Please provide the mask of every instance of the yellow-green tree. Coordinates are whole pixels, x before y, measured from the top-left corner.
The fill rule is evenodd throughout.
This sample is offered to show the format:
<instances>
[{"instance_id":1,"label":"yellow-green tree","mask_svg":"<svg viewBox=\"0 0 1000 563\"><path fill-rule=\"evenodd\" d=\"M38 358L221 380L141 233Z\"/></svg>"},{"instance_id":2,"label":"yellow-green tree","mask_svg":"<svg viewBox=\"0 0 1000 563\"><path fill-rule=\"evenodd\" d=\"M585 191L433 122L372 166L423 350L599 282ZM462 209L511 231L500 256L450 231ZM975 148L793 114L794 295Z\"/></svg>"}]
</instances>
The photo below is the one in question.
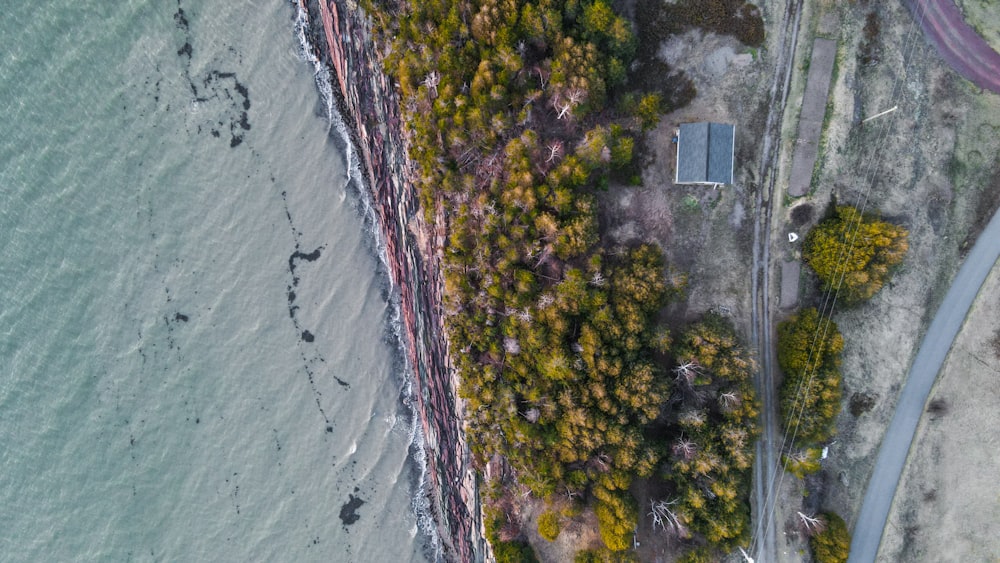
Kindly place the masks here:
<instances>
[{"instance_id":1,"label":"yellow-green tree","mask_svg":"<svg viewBox=\"0 0 1000 563\"><path fill-rule=\"evenodd\" d=\"M750 379L754 364L729 323L724 318L712 315L688 328L680 337L674 353L679 364L674 370L673 389L680 402L675 413L680 433L669 445L671 463L666 477L676 486L677 502L675 512L686 528L703 536L714 548L731 549L745 541L749 534L750 515L746 497L749 487L749 472L753 459L753 442L758 432L756 427L757 401Z\"/></svg>"},{"instance_id":2,"label":"yellow-green tree","mask_svg":"<svg viewBox=\"0 0 1000 563\"><path fill-rule=\"evenodd\" d=\"M816 563L845 563L848 559L851 537L846 525L842 518L833 512L823 513L822 518L825 523L824 529L810 538L810 545Z\"/></svg>"},{"instance_id":3,"label":"yellow-green tree","mask_svg":"<svg viewBox=\"0 0 1000 563\"><path fill-rule=\"evenodd\" d=\"M787 471L800 478L804 478L807 474L811 474L819 471L822 452L821 448L807 448L803 450L792 452L782 455L782 461L784 466Z\"/></svg>"},{"instance_id":4,"label":"yellow-green tree","mask_svg":"<svg viewBox=\"0 0 1000 563\"><path fill-rule=\"evenodd\" d=\"M820 223L807 235L803 251L803 259L817 274L823 285L823 289L838 291L838 300L851 304L871 298L889 278L893 267L902 261L908 249L908 231L900 226L883 221L871 216L863 216L852 206L838 206L833 217Z\"/></svg>"},{"instance_id":5,"label":"yellow-green tree","mask_svg":"<svg viewBox=\"0 0 1000 563\"><path fill-rule=\"evenodd\" d=\"M559 517L554 511L545 511L539 516L537 524L537 529L540 536L548 541L553 541L558 537L560 530Z\"/></svg>"},{"instance_id":6,"label":"yellow-green tree","mask_svg":"<svg viewBox=\"0 0 1000 563\"><path fill-rule=\"evenodd\" d=\"M602 487L596 487L594 493L596 498L595 511L598 521L600 535L607 548L613 551L623 551L631 545L631 539L638 522L638 514L635 502L631 495L626 491L619 491L609 490Z\"/></svg>"},{"instance_id":7,"label":"yellow-green tree","mask_svg":"<svg viewBox=\"0 0 1000 563\"><path fill-rule=\"evenodd\" d=\"M787 430L795 433L796 440L811 442L823 442L833 434L833 423L840 409L842 396L840 366L840 354L843 349L843 339L836 325L832 320L821 318L816 308L808 308L778 325L778 362L784 376L779 392L781 414Z\"/></svg>"}]
</instances>

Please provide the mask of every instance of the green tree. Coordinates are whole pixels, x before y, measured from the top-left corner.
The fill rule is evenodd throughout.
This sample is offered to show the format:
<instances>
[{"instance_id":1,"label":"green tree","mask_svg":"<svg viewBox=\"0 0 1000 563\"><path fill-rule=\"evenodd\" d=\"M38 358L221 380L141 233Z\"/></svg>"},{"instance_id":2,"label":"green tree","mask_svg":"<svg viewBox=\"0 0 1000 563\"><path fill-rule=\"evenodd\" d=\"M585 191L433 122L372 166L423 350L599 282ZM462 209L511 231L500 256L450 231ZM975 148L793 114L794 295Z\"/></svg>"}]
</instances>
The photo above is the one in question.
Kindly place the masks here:
<instances>
[{"instance_id":1,"label":"green tree","mask_svg":"<svg viewBox=\"0 0 1000 563\"><path fill-rule=\"evenodd\" d=\"M824 529L810 538L810 546L813 552L813 556L817 563L844 563L848 560L851 538L846 524L840 516L830 511L822 515L825 525Z\"/></svg>"},{"instance_id":2,"label":"green tree","mask_svg":"<svg viewBox=\"0 0 1000 563\"><path fill-rule=\"evenodd\" d=\"M529 544L522 542L513 542L498 541L491 543L497 563L537 563L538 560L533 550Z\"/></svg>"},{"instance_id":3,"label":"green tree","mask_svg":"<svg viewBox=\"0 0 1000 563\"><path fill-rule=\"evenodd\" d=\"M612 551L606 548L590 549L578 551L574 556L573 563L638 563L638 559L634 552Z\"/></svg>"},{"instance_id":4,"label":"green tree","mask_svg":"<svg viewBox=\"0 0 1000 563\"><path fill-rule=\"evenodd\" d=\"M817 274L825 291L839 291L838 299L848 304L853 304L871 298L889 278L893 267L902 261L908 249L908 232L902 227L883 221L871 216L863 216L852 206L838 206L833 217L820 223L808 233L803 250L803 259Z\"/></svg>"}]
</instances>

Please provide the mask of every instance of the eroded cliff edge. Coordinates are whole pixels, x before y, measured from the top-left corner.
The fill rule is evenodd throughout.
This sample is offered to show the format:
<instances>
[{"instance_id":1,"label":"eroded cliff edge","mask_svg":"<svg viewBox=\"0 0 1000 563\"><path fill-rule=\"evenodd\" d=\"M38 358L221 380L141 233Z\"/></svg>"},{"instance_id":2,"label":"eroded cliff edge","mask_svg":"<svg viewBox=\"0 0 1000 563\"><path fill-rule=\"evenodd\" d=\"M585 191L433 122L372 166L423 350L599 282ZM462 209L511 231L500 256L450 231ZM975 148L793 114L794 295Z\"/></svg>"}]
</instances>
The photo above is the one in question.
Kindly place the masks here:
<instances>
[{"instance_id":1,"label":"eroded cliff edge","mask_svg":"<svg viewBox=\"0 0 1000 563\"><path fill-rule=\"evenodd\" d=\"M436 558L458 561L482 561L487 550L481 531L475 473L462 429L461 405L457 398L457 383L450 365L442 315L440 257L444 232L424 220L417 193L409 179L413 168L406 158L406 141L401 131L399 104L393 85L382 71L381 55L373 40L367 15L357 6L341 0L297 0L304 20L304 31L317 59L330 71L333 94L340 113L348 129L377 218L375 227L384 247L394 291L398 292L404 351L414 384L414 407L423 439L416 442L414 455L425 458L426 468L421 485L433 521L432 544Z\"/></svg>"}]
</instances>

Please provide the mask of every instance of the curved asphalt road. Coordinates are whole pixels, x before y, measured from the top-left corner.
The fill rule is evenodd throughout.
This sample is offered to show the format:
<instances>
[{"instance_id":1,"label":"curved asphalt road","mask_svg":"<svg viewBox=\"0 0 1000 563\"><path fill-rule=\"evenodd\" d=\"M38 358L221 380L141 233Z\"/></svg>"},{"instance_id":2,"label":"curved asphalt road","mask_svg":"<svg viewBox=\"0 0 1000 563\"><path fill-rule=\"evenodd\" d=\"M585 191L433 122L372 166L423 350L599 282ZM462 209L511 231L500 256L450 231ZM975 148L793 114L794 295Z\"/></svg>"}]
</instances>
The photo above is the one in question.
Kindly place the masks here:
<instances>
[{"instance_id":1,"label":"curved asphalt road","mask_svg":"<svg viewBox=\"0 0 1000 563\"><path fill-rule=\"evenodd\" d=\"M893 498L920 418L930 390L980 288L1000 255L1000 211L998 209L966 258L937 312L914 360L899 398L893 418L884 437L854 530L849 563L867 563L875 561ZM913 0L907 3L926 35L949 65L978 86L1000 94L1000 54L995 51L964 22L960 12L951 0Z\"/></svg>"},{"instance_id":2,"label":"curved asphalt road","mask_svg":"<svg viewBox=\"0 0 1000 563\"><path fill-rule=\"evenodd\" d=\"M915 431L931 388L958 332L981 286L1000 255L1000 211L998 209L966 258L938 310L922 342L899 398L893 418L884 437L854 530L849 563L869 563L875 560L887 518Z\"/></svg>"},{"instance_id":3,"label":"curved asphalt road","mask_svg":"<svg viewBox=\"0 0 1000 563\"><path fill-rule=\"evenodd\" d=\"M924 33L933 44L946 62L961 75L980 87L1000 94L1000 54L990 47L964 20L960 11L952 0L909 0L907 4L914 16L920 24Z\"/></svg>"}]
</instances>

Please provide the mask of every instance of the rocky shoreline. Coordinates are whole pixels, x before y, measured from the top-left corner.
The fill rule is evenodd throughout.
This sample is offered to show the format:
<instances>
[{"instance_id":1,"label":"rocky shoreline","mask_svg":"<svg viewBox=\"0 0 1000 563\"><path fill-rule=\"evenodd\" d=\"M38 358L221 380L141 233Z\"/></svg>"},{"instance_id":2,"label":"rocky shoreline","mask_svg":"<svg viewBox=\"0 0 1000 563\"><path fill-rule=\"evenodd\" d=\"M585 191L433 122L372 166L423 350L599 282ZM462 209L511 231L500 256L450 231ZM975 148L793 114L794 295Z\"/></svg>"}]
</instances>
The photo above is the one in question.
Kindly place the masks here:
<instances>
[{"instance_id":1,"label":"rocky shoreline","mask_svg":"<svg viewBox=\"0 0 1000 563\"><path fill-rule=\"evenodd\" d=\"M340 114L347 125L377 217L377 228L384 243L393 288L398 294L405 354L414 382L414 408L423 435L422 448L427 462L423 485L439 540L436 557L452 561L481 561L487 558L487 547L482 534L475 474L462 428L462 406L457 397L457 383L449 359L442 314L440 255L444 234L423 219L416 190L409 178L413 168L407 159L396 92L382 70L380 54L371 37L369 20L360 8L343 0L296 0L307 19L307 36L316 56L335 78L332 88Z\"/></svg>"}]
</instances>

